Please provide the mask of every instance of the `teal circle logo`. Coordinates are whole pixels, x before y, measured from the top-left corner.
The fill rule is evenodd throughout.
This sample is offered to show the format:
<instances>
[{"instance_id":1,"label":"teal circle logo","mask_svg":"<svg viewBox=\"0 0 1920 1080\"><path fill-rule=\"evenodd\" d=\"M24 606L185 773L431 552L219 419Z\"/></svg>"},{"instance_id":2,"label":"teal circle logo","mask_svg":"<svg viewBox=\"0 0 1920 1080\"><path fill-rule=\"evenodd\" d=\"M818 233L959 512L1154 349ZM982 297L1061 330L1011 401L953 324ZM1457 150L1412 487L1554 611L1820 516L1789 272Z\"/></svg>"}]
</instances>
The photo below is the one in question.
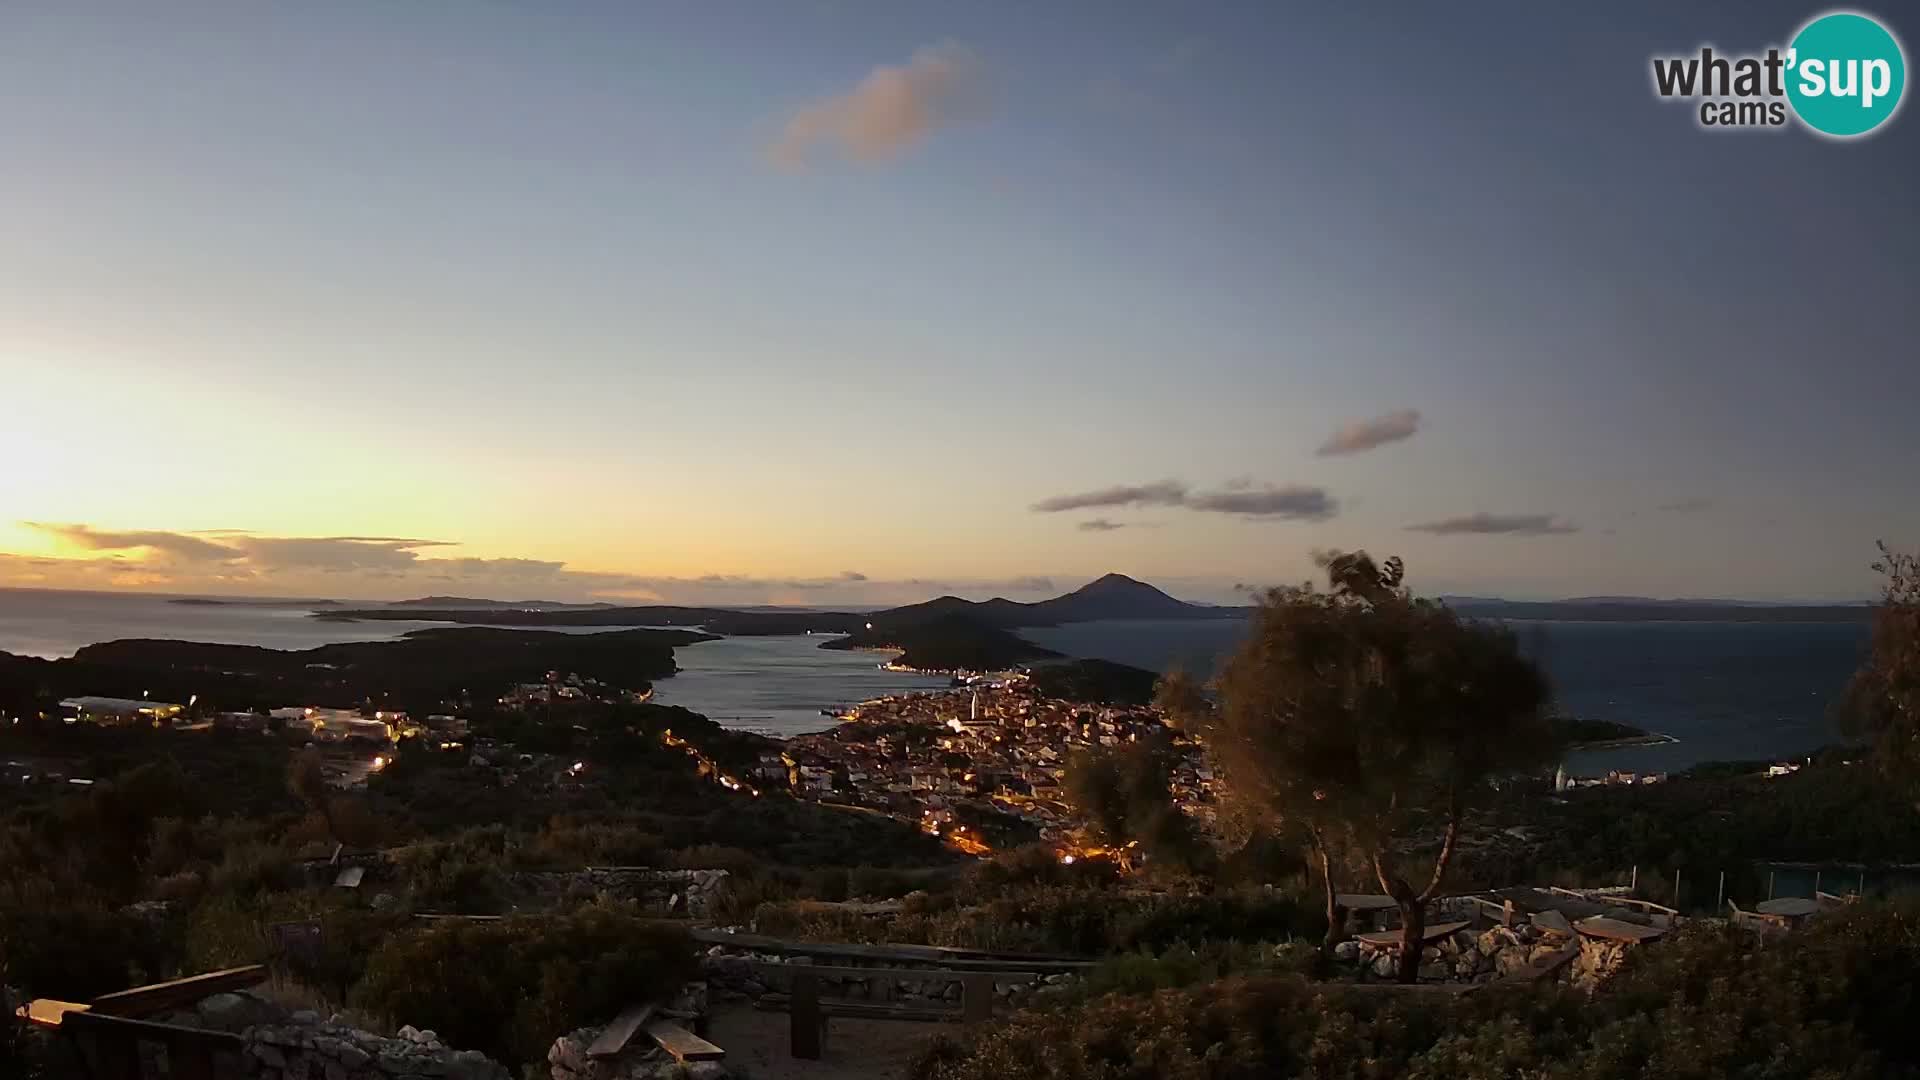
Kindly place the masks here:
<instances>
[{"instance_id":1,"label":"teal circle logo","mask_svg":"<svg viewBox=\"0 0 1920 1080\"><path fill-rule=\"evenodd\" d=\"M1856 12L1834 12L1815 18L1800 30L1790 44L1787 62L1787 96L1798 118L1814 131L1834 138L1850 138L1870 133L1891 118L1900 106L1905 91L1905 55L1897 38L1876 19Z\"/></svg>"}]
</instances>

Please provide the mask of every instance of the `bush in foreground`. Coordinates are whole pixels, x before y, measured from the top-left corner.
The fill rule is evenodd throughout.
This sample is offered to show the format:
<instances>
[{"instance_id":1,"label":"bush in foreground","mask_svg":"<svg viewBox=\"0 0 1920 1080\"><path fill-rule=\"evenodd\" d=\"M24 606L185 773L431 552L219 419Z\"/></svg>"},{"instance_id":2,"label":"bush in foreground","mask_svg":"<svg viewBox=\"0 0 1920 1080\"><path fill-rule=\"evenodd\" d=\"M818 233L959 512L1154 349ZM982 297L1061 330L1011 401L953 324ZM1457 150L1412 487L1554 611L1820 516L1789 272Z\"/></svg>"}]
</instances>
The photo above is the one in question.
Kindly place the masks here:
<instances>
[{"instance_id":1,"label":"bush in foreground","mask_svg":"<svg viewBox=\"0 0 1920 1080\"><path fill-rule=\"evenodd\" d=\"M584 1025L605 1023L630 1004L667 997L698 970L692 943L682 928L640 917L625 909L597 904L554 918L516 918L493 922L451 922L390 937L374 953L351 1001L357 1009L403 1024L436 1031L449 1046L480 1051L514 1065L543 1061L553 1038Z\"/></svg>"},{"instance_id":2,"label":"bush in foreground","mask_svg":"<svg viewBox=\"0 0 1920 1080\"><path fill-rule=\"evenodd\" d=\"M1767 945L1729 929L1699 929L1635 954L1634 962L1590 1000L1571 992L1497 988L1458 998L1330 988L1287 976L1232 978L1194 989L1109 997L1027 1012L976 1034L971 1043L939 1039L914 1067L916 1080L982 1080L1013 1075L1084 1080L1236 1080L1260 1077L1591 1080L1643 1075L1692 1080L1738 1076L1831 1079L1920 1077L1920 1048L1908 1031L1920 995L1920 908L1910 904L1831 916L1786 940Z\"/></svg>"}]
</instances>

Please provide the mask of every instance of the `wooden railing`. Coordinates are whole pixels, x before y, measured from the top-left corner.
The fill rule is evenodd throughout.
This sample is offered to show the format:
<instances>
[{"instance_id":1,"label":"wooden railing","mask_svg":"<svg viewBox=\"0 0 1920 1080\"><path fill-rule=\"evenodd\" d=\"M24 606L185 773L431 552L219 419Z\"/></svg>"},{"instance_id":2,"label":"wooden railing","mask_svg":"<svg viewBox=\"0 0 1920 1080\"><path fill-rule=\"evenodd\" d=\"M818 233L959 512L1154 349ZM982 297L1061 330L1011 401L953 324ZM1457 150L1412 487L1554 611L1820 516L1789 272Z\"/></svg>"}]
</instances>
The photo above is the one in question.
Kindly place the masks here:
<instances>
[{"instance_id":1,"label":"wooden railing","mask_svg":"<svg viewBox=\"0 0 1920 1080\"><path fill-rule=\"evenodd\" d=\"M237 1074L244 1039L235 1034L85 1011L66 1014L60 1029L71 1039L83 1065L93 1080L209 1080ZM164 1053L165 1069L147 1067L156 1063L154 1056L143 1053L143 1044L156 1046Z\"/></svg>"},{"instance_id":2,"label":"wooden railing","mask_svg":"<svg viewBox=\"0 0 1920 1080\"><path fill-rule=\"evenodd\" d=\"M39 998L20 1008L19 1016L36 1026L56 1030L69 1040L89 1080L207 1080L236 1074L244 1041L236 1034L140 1019L187 1007L210 995L255 984L267 978L266 968L255 965L203 974L104 995L84 1004Z\"/></svg>"},{"instance_id":3,"label":"wooden railing","mask_svg":"<svg viewBox=\"0 0 1920 1080\"><path fill-rule=\"evenodd\" d=\"M818 1060L822 1054L827 1018L834 1014L872 1019L955 1020L978 1024L993 1017L996 983L1039 981L1040 973L1028 971L947 970L824 966L805 964L755 962L754 969L765 977L787 977L792 984L787 1003L790 1020L790 1054L797 1059ZM963 998L959 1010L914 1008L891 1003L867 1001L846 1002L821 999L821 979L876 979L888 984L895 980L960 984Z\"/></svg>"}]
</instances>

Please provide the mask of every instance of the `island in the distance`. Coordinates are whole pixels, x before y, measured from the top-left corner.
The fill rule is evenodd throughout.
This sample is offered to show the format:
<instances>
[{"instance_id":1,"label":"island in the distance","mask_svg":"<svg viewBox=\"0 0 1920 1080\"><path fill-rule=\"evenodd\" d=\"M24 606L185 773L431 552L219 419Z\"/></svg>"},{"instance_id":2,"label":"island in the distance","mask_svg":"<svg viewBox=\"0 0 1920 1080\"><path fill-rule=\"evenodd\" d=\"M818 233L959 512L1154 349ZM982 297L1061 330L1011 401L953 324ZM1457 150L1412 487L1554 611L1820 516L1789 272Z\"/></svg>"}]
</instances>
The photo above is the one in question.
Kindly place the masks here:
<instances>
[{"instance_id":1,"label":"island in the distance","mask_svg":"<svg viewBox=\"0 0 1920 1080\"><path fill-rule=\"evenodd\" d=\"M998 598L975 602L953 595L871 613L801 609L747 609L665 605L570 605L549 601L505 602L452 597L427 597L375 607L313 612L315 618L338 621L399 620L522 626L690 627L725 636L824 634L833 637L822 648L898 650L897 665L926 671L990 670L1059 656L1017 634L1017 630L1100 620L1209 620L1246 618L1253 609L1243 606L1213 606L1182 601L1149 584L1111 572L1065 595L1030 603ZM1446 597L1442 601L1468 617L1515 621L1558 620L1604 621L1849 622L1868 620L1873 609L1860 605L1793 606L1705 600L1668 601L1633 597L1593 597L1551 602L1519 602L1471 597Z\"/></svg>"},{"instance_id":2,"label":"island in the distance","mask_svg":"<svg viewBox=\"0 0 1920 1080\"><path fill-rule=\"evenodd\" d=\"M1652 732L1626 723L1590 718L1563 717L1556 718L1562 743L1570 750L1591 750L1662 744L1678 741L1671 736Z\"/></svg>"},{"instance_id":3,"label":"island in the distance","mask_svg":"<svg viewBox=\"0 0 1920 1080\"><path fill-rule=\"evenodd\" d=\"M1210 619L1243 617L1247 609L1214 607L1179 600L1152 586L1121 574L1108 574L1068 594L1028 604L997 598L977 603L951 595L916 604L870 613L804 610L746 610L665 605L569 607L520 605L474 606L482 602L451 598L426 598L379 607L317 612L314 617L334 621L379 620L438 621L485 625L544 626L688 626L727 636L822 634L834 636L820 647L832 649L880 649L897 652L896 665L925 671L994 670L1062 655L1020 637L1013 630L1103 619Z\"/></svg>"},{"instance_id":4,"label":"island in the distance","mask_svg":"<svg viewBox=\"0 0 1920 1080\"><path fill-rule=\"evenodd\" d=\"M290 702L349 708L371 701L397 709L429 713L443 701L484 700L519 684L544 681L550 671L570 672L640 696L677 670L673 649L713 638L692 630L621 630L576 634L498 628L442 627L413 631L396 640L334 643L303 650L173 640L123 639L88 645L69 658L54 660L0 653L0 704L82 695L183 702L216 691L227 708L275 707Z\"/></svg>"}]
</instances>

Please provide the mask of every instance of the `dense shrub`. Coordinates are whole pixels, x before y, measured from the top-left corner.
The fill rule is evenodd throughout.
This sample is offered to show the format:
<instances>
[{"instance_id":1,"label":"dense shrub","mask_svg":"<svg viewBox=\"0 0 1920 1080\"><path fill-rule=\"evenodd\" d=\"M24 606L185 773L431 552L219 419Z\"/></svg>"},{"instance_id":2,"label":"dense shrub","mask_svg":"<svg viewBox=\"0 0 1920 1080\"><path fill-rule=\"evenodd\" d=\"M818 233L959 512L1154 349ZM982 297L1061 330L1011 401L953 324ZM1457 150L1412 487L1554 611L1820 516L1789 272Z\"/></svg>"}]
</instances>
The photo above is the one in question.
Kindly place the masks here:
<instances>
[{"instance_id":1,"label":"dense shrub","mask_svg":"<svg viewBox=\"0 0 1920 1080\"><path fill-rule=\"evenodd\" d=\"M1226 941L1208 943L1197 947L1180 944L1156 954L1146 949L1106 957L1075 986L1081 996L1096 997L1110 993L1138 994L1197 985L1235 975L1264 972L1307 974L1318 954L1315 946L1305 941L1283 944Z\"/></svg>"},{"instance_id":2,"label":"dense shrub","mask_svg":"<svg viewBox=\"0 0 1920 1080\"><path fill-rule=\"evenodd\" d=\"M451 1046L479 1050L513 1064L542 1062L552 1038L583 1025L605 1023L629 1004L666 997L698 970L692 945L683 928L645 919L617 907L591 904L570 915L544 919L518 918L492 922L452 922L390 936L373 954L351 1000L355 1007L391 1021L434 1030Z\"/></svg>"},{"instance_id":3,"label":"dense shrub","mask_svg":"<svg viewBox=\"0 0 1920 1080\"><path fill-rule=\"evenodd\" d=\"M9 983L29 997L48 997L66 1000L82 1000L126 988L166 967L165 946L134 919L100 907L84 904L0 908L0 970L6 970Z\"/></svg>"},{"instance_id":4,"label":"dense shrub","mask_svg":"<svg viewBox=\"0 0 1920 1080\"><path fill-rule=\"evenodd\" d=\"M498 913L505 905L510 886L505 867L510 838L504 829L491 827L470 829L449 840L417 843L388 853L398 879L410 890L414 904L419 910L468 914Z\"/></svg>"},{"instance_id":5,"label":"dense shrub","mask_svg":"<svg viewBox=\"0 0 1920 1080\"><path fill-rule=\"evenodd\" d=\"M1011 1075L1099 1080L1158 1077L1188 1080L1268 1077L1595 1080L1639 1076L1700 1080L1727 1077L1854 1079L1920 1076L1920 1044L1911 1039L1911 1017L1920 1000L1920 908L1909 905L1831 915L1785 940L1769 944L1725 928L1699 928L1633 954L1629 966L1589 1000L1571 991L1496 988L1462 997L1321 988L1295 977L1232 978L1190 989L1114 995L1025 1012L977 1034L971 1043L941 1039L914 1067L919 1080L983 1080ZM1136 972L1133 986L1118 967L1107 977L1126 990L1158 986L1157 972Z\"/></svg>"},{"instance_id":6,"label":"dense shrub","mask_svg":"<svg viewBox=\"0 0 1920 1080\"><path fill-rule=\"evenodd\" d=\"M961 904L967 893L937 897L911 896L902 914L885 920L804 901L766 902L753 909L752 922L757 932L806 939L926 944L958 948L1093 956L1144 950L1156 954L1179 945L1198 948L1227 943L1279 942L1320 936L1325 927L1318 912L1291 894L1251 890L1208 895L1132 893L1100 888L1039 886L1005 890L983 903Z\"/></svg>"}]
</instances>

